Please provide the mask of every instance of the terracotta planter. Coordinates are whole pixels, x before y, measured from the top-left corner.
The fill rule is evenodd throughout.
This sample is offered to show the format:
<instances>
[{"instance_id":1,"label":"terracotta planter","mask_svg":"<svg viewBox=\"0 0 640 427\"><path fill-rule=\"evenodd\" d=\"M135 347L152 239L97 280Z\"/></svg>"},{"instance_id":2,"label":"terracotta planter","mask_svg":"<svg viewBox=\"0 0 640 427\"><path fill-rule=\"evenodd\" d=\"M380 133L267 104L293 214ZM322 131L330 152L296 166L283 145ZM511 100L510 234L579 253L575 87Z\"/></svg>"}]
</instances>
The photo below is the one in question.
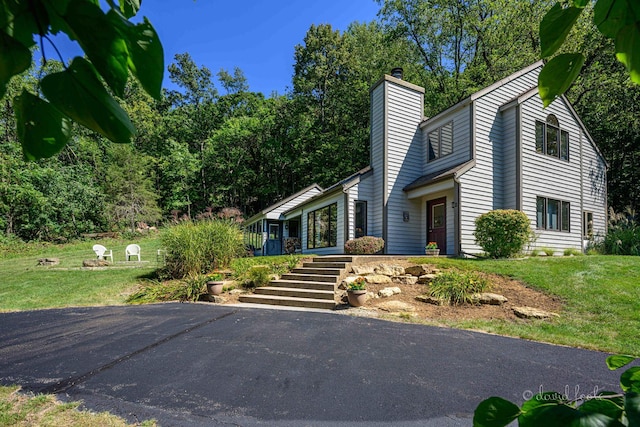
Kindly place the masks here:
<instances>
[{"instance_id":1,"label":"terracotta planter","mask_svg":"<svg viewBox=\"0 0 640 427\"><path fill-rule=\"evenodd\" d=\"M440 252L440 249L425 249L425 254L428 256L438 256Z\"/></svg>"},{"instance_id":2,"label":"terracotta planter","mask_svg":"<svg viewBox=\"0 0 640 427\"><path fill-rule=\"evenodd\" d=\"M367 292L366 290L348 290L347 295L349 304L354 307L358 307L362 306L366 302Z\"/></svg>"},{"instance_id":3,"label":"terracotta planter","mask_svg":"<svg viewBox=\"0 0 640 427\"><path fill-rule=\"evenodd\" d=\"M224 282L222 281L208 281L207 284L207 291L209 295L219 295L222 293L223 289Z\"/></svg>"}]
</instances>

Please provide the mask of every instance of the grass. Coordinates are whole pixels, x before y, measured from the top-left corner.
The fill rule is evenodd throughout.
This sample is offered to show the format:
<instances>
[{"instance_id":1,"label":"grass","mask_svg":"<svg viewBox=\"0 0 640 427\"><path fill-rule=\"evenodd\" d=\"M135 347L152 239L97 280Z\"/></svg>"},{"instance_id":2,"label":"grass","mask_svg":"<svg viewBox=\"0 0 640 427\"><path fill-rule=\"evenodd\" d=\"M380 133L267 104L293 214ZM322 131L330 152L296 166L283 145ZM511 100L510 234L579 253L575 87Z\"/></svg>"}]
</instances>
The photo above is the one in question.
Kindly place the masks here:
<instances>
[{"instance_id":1,"label":"grass","mask_svg":"<svg viewBox=\"0 0 640 427\"><path fill-rule=\"evenodd\" d=\"M4 256L0 261L0 270L3 276L0 286L0 311L32 310L57 307L123 304L127 296L142 277L151 274L156 268L156 252L160 244L158 237L154 236L136 241L141 247L142 262L125 262L125 246L133 241L115 240L88 241L61 245L40 246ZM114 262L112 266L99 270L81 269L83 260L96 258L91 248L97 242L113 250ZM60 264L53 267L37 266L37 260L44 257L60 258Z\"/></svg>"},{"instance_id":2,"label":"grass","mask_svg":"<svg viewBox=\"0 0 640 427\"><path fill-rule=\"evenodd\" d=\"M583 256L579 257L539 257L520 260L470 260L421 258L412 261L423 263L437 263L440 267L453 266L467 270L473 270L503 275L522 281L532 288L560 297L565 303L561 317L552 321L533 321L513 322L493 320L480 320L453 322L449 326L468 329L476 329L494 333L571 346L624 354L640 355L640 342L637 338L640 334L640 288L637 283L640 276L640 257L620 256Z\"/></svg>"},{"instance_id":3,"label":"grass","mask_svg":"<svg viewBox=\"0 0 640 427\"><path fill-rule=\"evenodd\" d=\"M156 421L146 421L140 424L129 424L121 418L105 413L96 413L78 410L80 402L63 403L59 401L52 395L33 395L20 393L20 388L16 386L0 386L0 426L68 426L97 427L110 426L114 427L135 425L142 426L156 426Z\"/></svg>"}]
</instances>

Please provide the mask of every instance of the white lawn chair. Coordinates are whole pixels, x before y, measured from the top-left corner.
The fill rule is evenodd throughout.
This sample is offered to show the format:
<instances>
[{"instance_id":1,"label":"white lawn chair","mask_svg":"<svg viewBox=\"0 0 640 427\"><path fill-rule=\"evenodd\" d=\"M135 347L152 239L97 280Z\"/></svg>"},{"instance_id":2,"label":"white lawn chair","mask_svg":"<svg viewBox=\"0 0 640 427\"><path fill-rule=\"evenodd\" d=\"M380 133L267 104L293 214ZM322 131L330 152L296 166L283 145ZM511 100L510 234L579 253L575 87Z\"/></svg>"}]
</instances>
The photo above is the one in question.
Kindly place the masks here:
<instances>
[{"instance_id":1,"label":"white lawn chair","mask_svg":"<svg viewBox=\"0 0 640 427\"><path fill-rule=\"evenodd\" d=\"M111 262L113 262L113 257L112 250L107 250L107 248L102 245L97 244L93 246L93 250L99 260L103 260L107 258L111 258Z\"/></svg>"},{"instance_id":2,"label":"white lawn chair","mask_svg":"<svg viewBox=\"0 0 640 427\"><path fill-rule=\"evenodd\" d=\"M141 261L140 255L141 249L140 251L140 246L136 244L131 244L126 247L125 252L125 259L130 262L131 257L137 257L137 261Z\"/></svg>"}]
</instances>

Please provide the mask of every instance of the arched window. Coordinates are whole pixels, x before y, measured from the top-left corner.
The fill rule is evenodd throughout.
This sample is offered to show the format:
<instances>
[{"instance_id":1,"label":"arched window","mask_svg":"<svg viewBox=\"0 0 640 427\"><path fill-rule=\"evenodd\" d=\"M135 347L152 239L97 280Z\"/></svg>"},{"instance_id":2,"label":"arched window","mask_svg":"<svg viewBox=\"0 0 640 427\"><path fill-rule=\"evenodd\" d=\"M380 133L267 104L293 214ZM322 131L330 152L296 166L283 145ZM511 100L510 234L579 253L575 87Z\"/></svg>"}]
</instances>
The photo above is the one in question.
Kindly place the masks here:
<instances>
[{"instance_id":1,"label":"arched window","mask_svg":"<svg viewBox=\"0 0 640 427\"><path fill-rule=\"evenodd\" d=\"M569 161L569 135L567 131L561 130L557 117L553 114L549 114L546 119L546 122L536 121L535 127L536 133L536 151L539 153L559 158L559 159Z\"/></svg>"}]
</instances>

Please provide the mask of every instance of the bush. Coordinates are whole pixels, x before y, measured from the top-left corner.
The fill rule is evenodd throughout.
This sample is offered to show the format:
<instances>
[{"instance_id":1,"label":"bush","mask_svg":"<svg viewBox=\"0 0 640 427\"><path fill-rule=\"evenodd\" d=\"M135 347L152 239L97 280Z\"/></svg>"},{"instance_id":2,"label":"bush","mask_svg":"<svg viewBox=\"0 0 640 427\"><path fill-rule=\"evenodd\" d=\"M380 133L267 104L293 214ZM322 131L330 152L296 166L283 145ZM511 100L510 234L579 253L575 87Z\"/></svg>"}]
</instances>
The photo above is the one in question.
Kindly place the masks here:
<instances>
[{"instance_id":1,"label":"bush","mask_svg":"<svg viewBox=\"0 0 640 427\"><path fill-rule=\"evenodd\" d=\"M346 254L357 255L368 255L375 254L382 251L385 243L383 239L378 237L370 236L364 236L359 238L348 240L345 244L344 249Z\"/></svg>"},{"instance_id":2,"label":"bush","mask_svg":"<svg viewBox=\"0 0 640 427\"><path fill-rule=\"evenodd\" d=\"M245 254L242 232L238 226L230 222L219 220L205 220L196 222L185 221L164 230L161 236L161 242L166 251L166 265L165 270L169 277L176 278L182 278L191 275L207 273L215 268L224 268L228 266L233 258L241 256Z\"/></svg>"},{"instance_id":3,"label":"bush","mask_svg":"<svg viewBox=\"0 0 640 427\"><path fill-rule=\"evenodd\" d=\"M264 265L259 265L251 267L248 273L248 281L244 283L246 287L257 287L266 286L271 280L272 275L269 267Z\"/></svg>"},{"instance_id":4,"label":"bush","mask_svg":"<svg viewBox=\"0 0 640 427\"><path fill-rule=\"evenodd\" d=\"M463 273L453 270L440 273L432 282L430 288L430 294L434 297L454 305L472 302L474 294L483 292L489 288L489 282L485 279L473 273Z\"/></svg>"},{"instance_id":5,"label":"bush","mask_svg":"<svg viewBox=\"0 0 640 427\"><path fill-rule=\"evenodd\" d=\"M477 242L490 257L495 258L505 258L512 257L519 253L531 238L530 220L523 212L516 210L492 210L478 217L475 222L476 228L474 234Z\"/></svg>"},{"instance_id":6,"label":"bush","mask_svg":"<svg viewBox=\"0 0 640 427\"><path fill-rule=\"evenodd\" d=\"M640 255L640 222L634 210L627 208L626 212L619 213L615 213L612 209L610 210L608 231L598 248L606 254L621 255Z\"/></svg>"}]
</instances>

